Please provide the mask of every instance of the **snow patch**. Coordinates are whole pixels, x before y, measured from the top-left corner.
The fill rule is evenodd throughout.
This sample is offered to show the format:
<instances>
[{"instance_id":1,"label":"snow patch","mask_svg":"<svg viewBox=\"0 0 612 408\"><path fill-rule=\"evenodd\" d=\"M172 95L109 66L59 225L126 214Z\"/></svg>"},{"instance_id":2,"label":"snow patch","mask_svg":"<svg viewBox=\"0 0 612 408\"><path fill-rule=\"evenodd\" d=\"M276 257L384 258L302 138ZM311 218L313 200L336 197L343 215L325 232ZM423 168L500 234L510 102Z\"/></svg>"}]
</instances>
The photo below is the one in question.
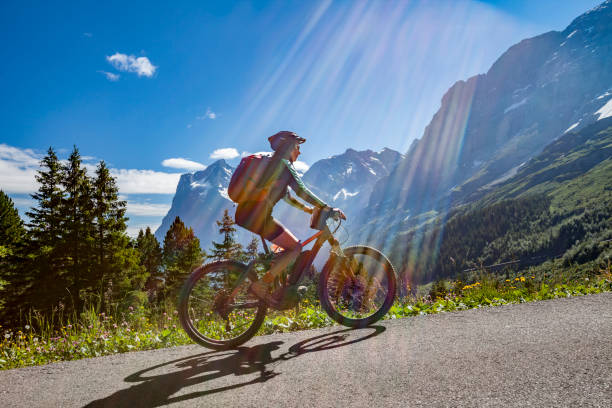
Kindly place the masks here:
<instances>
[{"instance_id":1,"label":"snow patch","mask_svg":"<svg viewBox=\"0 0 612 408\"><path fill-rule=\"evenodd\" d=\"M595 114L599 114L599 116L597 120L600 120L608 117L612 117L612 99L610 99L606 104L597 111L596 110Z\"/></svg>"},{"instance_id":2,"label":"snow patch","mask_svg":"<svg viewBox=\"0 0 612 408\"><path fill-rule=\"evenodd\" d=\"M351 164L350 166L349 164L349 167L345 170L344 174L346 175L350 175L351 174L353 169Z\"/></svg>"},{"instance_id":3,"label":"snow patch","mask_svg":"<svg viewBox=\"0 0 612 408\"><path fill-rule=\"evenodd\" d=\"M347 190L343 188L335 194L332 199L332 201L335 201L342 196L342 199L345 200L348 198L353 197L359 194L359 191L352 193L347 191Z\"/></svg>"},{"instance_id":4,"label":"snow patch","mask_svg":"<svg viewBox=\"0 0 612 408\"><path fill-rule=\"evenodd\" d=\"M218 190L219 194L224 198L228 200L233 202L230 198L228 194L228 189L226 188L222 188Z\"/></svg>"},{"instance_id":5,"label":"snow patch","mask_svg":"<svg viewBox=\"0 0 612 408\"><path fill-rule=\"evenodd\" d=\"M375 171L369 167L368 168L369 172L375 176L377 175Z\"/></svg>"},{"instance_id":6,"label":"snow patch","mask_svg":"<svg viewBox=\"0 0 612 408\"><path fill-rule=\"evenodd\" d=\"M513 91L513 95L516 95L525 91L529 89L529 88L533 85L529 84L527 86L520 88L517 89Z\"/></svg>"},{"instance_id":7,"label":"snow patch","mask_svg":"<svg viewBox=\"0 0 612 408\"><path fill-rule=\"evenodd\" d=\"M511 105L504 110L504 114L505 114L513 110L514 110L523 105L526 104L528 98L523 98L522 100L518 102Z\"/></svg>"},{"instance_id":8,"label":"snow patch","mask_svg":"<svg viewBox=\"0 0 612 408\"><path fill-rule=\"evenodd\" d=\"M598 100L602 99L607 96L612 95L609 91L606 91L605 93L595 98Z\"/></svg>"},{"instance_id":9,"label":"snow patch","mask_svg":"<svg viewBox=\"0 0 612 408\"><path fill-rule=\"evenodd\" d=\"M579 120L579 121L573 124L564 131L563 133L565 133L569 132L578 126L581 120Z\"/></svg>"},{"instance_id":10,"label":"snow patch","mask_svg":"<svg viewBox=\"0 0 612 408\"><path fill-rule=\"evenodd\" d=\"M574 30L573 32L569 34L566 38L569 39L575 35L578 30Z\"/></svg>"},{"instance_id":11,"label":"snow patch","mask_svg":"<svg viewBox=\"0 0 612 408\"><path fill-rule=\"evenodd\" d=\"M210 185L208 182L200 183L196 182L192 182L189 186L193 189L199 188L206 189L210 187Z\"/></svg>"}]
</instances>

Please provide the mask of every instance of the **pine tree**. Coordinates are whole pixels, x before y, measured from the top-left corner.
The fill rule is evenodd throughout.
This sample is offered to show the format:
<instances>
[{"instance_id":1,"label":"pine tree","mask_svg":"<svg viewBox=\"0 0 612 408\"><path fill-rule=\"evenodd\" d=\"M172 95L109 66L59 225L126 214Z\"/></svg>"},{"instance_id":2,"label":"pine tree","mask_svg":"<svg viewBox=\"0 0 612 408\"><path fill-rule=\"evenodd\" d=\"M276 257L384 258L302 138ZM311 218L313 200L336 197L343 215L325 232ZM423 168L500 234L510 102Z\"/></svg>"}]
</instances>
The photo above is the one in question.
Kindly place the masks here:
<instances>
[{"instance_id":1,"label":"pine tree","mask_svg":"<svg viewBox=\"0 0 612 408\"><path fill-rule=\"evenodd\" d=\"M19 288L20 292L16 297L20 300L11 307L12 313L17 313L19 308L26 310L32 307L44 312L62 301L65 305L68 294L66 289L67 275L64 265L64 258L59 247L64 235L62 217L62 207L64 199L64 193L61 187L63 168L54 150L50 146L46 155L40 162L40 169L35 177L39 185L38 191L30 196L38 202L36 206L31 208L26 214L29 218L28 229L28 242L27 249L28 257L21 264L21 272L17 281L12 285L14 289Z\"/></svg>"},{"instance_id":2,"label":"pine tree","mask_svg":"<svg viewBox=\"0 0 612 408\"><path fill-rule=\"evenodd\" d=\"M177 216L167 232L164 240L163 255L163 262L165 269L165 295L172 297L176 295L178 289L184 280L193 269L202 264L205 255L201 249L199 239L195 237L192 227L187 228L179 217Z\"/></svg>"},{"instance_id":3,"label":"pine tree","mask_svg":"<svg viewBox=\"0 0 612 408\"><path fill-rule=\"evenodd\" d=\"M162 250L160 244L152 233L150 227L147 227L145 232L141 229L136 240L136 247L139 253L140 265L144 267L145 271L149 278L149 280L146 285L146 286L150 292L156 291L156 283L161 276L162 258Z\"/></svg>"},{"instance_id":4,"label":"pine tree","mask_svg":"<svg viewBox=\"0 0 612 408\"><path fill-rule=\"evenodd\" d=\"M246 249L245 258L246 256L247 261L251 261L257 258L258 256L259 240L255 237L253 237Z\"/></svg>"},{"instance_id":5,"label":"pine tree","mask_svg":"<svg viewBox=\"0 0 612 408\"><path fill-rule=\"evenodd\" d=\"M62 228L63 238L60 249L66 260L65 265L68 273L66 279L73 306L80 311L84 302L86 294L80 291L89 292L88 284L90 284L95 256L94 247L94 204L92 195L93 191L91 180L87 177L86 170L82 165L82 161L79 151L75 146L63 170L62 185L66 193L61 203L62 214Z\"/></svg>"},{"instance_id":6,"label":"pine tree","mask_svg":"<svg viewBox=\"0 0 612 408\"><path fill-rule=\"evenodd\" d=\"M15 297L21 291L19 287L11 287L11 283L17 284L19 279L18 267L21 263L22 249L25 233L23 223L11 199L0 189L0 316L5 314L4 304L13 302Z\"/></svg>"},{"instance_id":7,"label":"pine tree","mask_svg":"<svg viewBox=\"0 0 612 408\"><path fill-rule=\"evenodd\" d=\"M124 296L126 292L143 289L148 274L140 264L140 255L138 251L131 247L130 241L126 234L126 202L119 199L119 192L116 183L104 161L100 161L96 169L96 176L93 182L93 207L92 212L94 224L94 245L93 270L83 289L90 291L92 295L104 293L107 295L101 299L103 304Z\"/></svg>"},{"instance_id":8,"label":"pine tree","mask_svg":"<svg viewBox=\"0 0 612 408\"><path fill-rule=\"evenodd\" d=\"M222 219L216 222L219 227L219 233L223 235L224 238L222 243L212 242L213 246L212 254L210 257L215 260L228 259L233 259L237 260L242 258L243 256L242 246L235 240L234 235L236 231L234 219L229 215L229 211L225 209Z\"/></svg>"}]
</instances>

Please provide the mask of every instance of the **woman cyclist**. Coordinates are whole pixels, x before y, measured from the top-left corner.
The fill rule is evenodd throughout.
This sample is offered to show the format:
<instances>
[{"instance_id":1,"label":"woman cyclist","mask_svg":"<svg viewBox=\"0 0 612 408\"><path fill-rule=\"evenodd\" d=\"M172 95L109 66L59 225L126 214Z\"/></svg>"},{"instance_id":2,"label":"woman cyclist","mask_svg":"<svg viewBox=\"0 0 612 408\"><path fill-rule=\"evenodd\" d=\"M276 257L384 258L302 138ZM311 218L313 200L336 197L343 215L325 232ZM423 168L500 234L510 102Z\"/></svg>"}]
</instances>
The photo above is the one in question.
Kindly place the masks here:
<instances>
[{"instance_id":1,"label":"woman cyclist","mask_svg":"<svg viewBox=\"0 0 612 408\"><path fill-rule=\"evenodd\" d=\"M268 138L274 152L258 184L264 194L240 203L236 209L235 220L237 224L252 232L262 236L278 246L284 249L283 253L275 258L271 269L259 280L252 284L251 289L258 297L263 298L268 294L275 277L281 273L285 268L301 251L300 241L286 228L272 216L273 208L279 200L283 199L289 204L308 213L313 213L314 207L321 208L331 208L310 191L303 183L293 165L300 154L300 145L307 140L293 132L281 131ZM297 196L310 204L311 206L304 205L290 194L288 187L295 192ZM341 218L345 219L344 213L338 209L334 209Z\"/></svg>"}]
</instances>

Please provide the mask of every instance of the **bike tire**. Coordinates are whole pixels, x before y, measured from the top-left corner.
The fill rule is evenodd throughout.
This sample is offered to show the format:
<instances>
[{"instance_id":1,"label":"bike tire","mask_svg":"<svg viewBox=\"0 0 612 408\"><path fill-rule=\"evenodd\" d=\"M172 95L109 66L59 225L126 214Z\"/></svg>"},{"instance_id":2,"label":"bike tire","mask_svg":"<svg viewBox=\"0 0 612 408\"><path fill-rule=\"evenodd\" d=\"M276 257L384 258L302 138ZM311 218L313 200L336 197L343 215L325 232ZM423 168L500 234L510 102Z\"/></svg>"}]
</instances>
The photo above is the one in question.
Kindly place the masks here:
<instances>
[{"instance_id":1,"label":"bike tire","mask_svg":"<svg viewBox=\"0 0 612 408\"><path fill-rule=\"evenodd\" d=\"M217 315L212 306L207 305L207 301L211 300L214 304L215 299L221 294L221 290L227 290L218 288L210 289L213 275L218 281L219 276L238 276L246 270L247 266L239 262L228 260L223 260L204 265L194 270L184 283L179 296L178 311L180 323L187 334L196 344L215 350L224 350L237 347L250 339L254 336L265 319L267 307L263 301L257 301L252 319L244 324L244 331L242 327L235 333L228 333L226 338L216 338L205 331L220 323L212 321ZM248 296L246 291L251 282L257 280L257 274L252 270L244 284L244 296ZM199 321L198 316L203 318L211 320ZM197 306L198 308L197 316L193 313ZM205 295L200 294L203 290L208 291ZM210 308L208 316L206 310ZM193 293L198 290L198 295Z\"/></svg>"},{"instance_id":2,"label":"bike tire","mask_svg":"<svg viewBox=\"0 0 612 408\"><path fill-rule=\"evenodd\" d=\"M383 272L374 272L379 275L384 275L380 280L385 289L385 293L375 295L380 298L380 305L376 305L376 310L372 313L366 316L360 317L355 317L347 316L347 313L341 313L338 298L340 297L339 292L344 296L342 290L338 290L338 283L332 279L333 274L337 273L338 268L344 268L340 264L340 258L332 256L325 265L320 275L318 287L319 299L322 307L330 317L338 323L345 326L353 328L365 327L374 323L381 319L389 310L394 302L396 291L396 276L394 268L386 256L376 249L366 246L352 246L343 250L345 257L351 262L355 259L367 259L360 264L362 265L366 262L369 264L376 264L381 268ZM363 267L364 273L368 273L367 269Z\"/></svg>"}]
</instances>

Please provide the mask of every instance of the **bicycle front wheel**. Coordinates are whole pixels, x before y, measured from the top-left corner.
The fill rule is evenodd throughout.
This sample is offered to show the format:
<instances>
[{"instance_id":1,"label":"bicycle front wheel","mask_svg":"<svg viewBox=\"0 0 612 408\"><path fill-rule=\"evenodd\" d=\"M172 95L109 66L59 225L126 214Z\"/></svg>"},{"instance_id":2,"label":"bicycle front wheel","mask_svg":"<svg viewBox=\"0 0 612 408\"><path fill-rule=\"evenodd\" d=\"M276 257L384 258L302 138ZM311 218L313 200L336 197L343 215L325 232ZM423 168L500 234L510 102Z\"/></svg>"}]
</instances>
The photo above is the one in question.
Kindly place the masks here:
<instances>
[{"instance_id":1,"label":"bicycle front wheel","mask_svg":"<svg viewBox=\"0 0 612 408\"><path fill-rule=\"evenodd\" d=\"M263 322L266 314L266 305L248 292L248 287L257 277L254 270L241 285L236 285L238 278L246 271L247 266L238 262L226 260L212 263L196 269L189 277L183 286L179 300L179 317L182 327L193 341L203 346L217 350L222 350L238 346L253 337Z\"/></svg>"},{"instance_id":2,"label":"bicycle front wheel","mask_svg":"<svg viewBox=\"0 0 612 408\"><path fill-rule=\"evenodd\" d=\"M388 312L394 301L396 290L396 278L394 268L388 259L379 251L373 248L365 246L353 246L343 250L344 257L332 257L326 264L321 273L318 287L321 306L333 320L341 324L350 327L364 327L374 323L380 319Z\"/></svg>"}]
</instances>

